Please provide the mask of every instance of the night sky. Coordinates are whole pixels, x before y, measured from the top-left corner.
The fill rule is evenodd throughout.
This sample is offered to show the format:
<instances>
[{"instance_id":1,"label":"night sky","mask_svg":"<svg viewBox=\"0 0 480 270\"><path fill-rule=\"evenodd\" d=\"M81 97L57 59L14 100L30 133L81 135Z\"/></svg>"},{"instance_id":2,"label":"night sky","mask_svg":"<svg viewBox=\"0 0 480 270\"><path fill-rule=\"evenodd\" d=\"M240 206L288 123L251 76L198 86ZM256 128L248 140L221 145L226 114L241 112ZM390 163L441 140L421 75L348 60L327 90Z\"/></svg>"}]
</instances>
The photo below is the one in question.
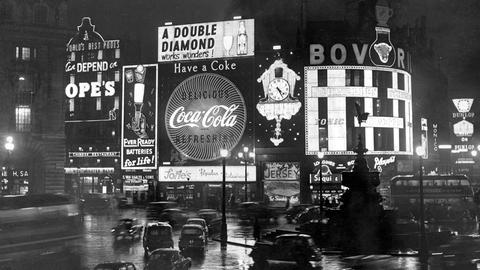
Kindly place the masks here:
<instances>
[{"instance_id":1,"label":"night sky","mask_svg":"<svg viewBox=\"0 0 480 270\"><path fill-rule=\"evenodd\" d=\"M235 15L241 15L245 18L253 18L255 13L268 16L269 20L257 21L257 27L268 29L267 38L271 38L271 43L281 42L278 36L270 33L277 30L287 35L294 35L299 22L300 0L294 1L278 0L272 1L236 0L179 0L175 1L155 0L130 1L124 0L88 0L76 1L70 0L70 24L73 31L80 22L82 16L90 16L98 31L107 39L128 38L134 40L138 40L141 45L139 56L142 61L152 62L156 61L156 26L162 26L164 22L171 21L175 24L181 24L231 19ZM417 20L421 15L425 15L427 28L426 36L433 41L435 64L447 75L450 94L453 97L473 96L477 94L480 83L480 19L480 0L463 0L459 1L443 0L397 0L392 2L395 16L391 18L396 22L405 23L414 26ZM324 5L330 5L333 1L315 0L316 4ZM272 21L282 21L276 26L280 29L269 29ZM340 16L348 15L332 12L337 16L336 20L341 20ZM305 0L309 2L314 0ZM345 1L350 3L354 1Z\"/></svg>"}]
</instances>

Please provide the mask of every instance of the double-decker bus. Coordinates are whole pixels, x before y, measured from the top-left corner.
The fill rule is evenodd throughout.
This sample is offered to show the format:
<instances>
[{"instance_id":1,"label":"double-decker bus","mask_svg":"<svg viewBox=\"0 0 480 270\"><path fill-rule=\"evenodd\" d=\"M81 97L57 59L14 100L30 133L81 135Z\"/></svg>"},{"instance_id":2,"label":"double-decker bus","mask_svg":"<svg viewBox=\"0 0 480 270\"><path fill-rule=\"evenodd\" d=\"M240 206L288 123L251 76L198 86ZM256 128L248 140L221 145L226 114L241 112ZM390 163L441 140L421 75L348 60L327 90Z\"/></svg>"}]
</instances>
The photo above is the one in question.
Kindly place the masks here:
<instances>
[{"instance_id":1,"label":"double-decker bus","mask_svg":"<svg viewBox=\"0 0 480 270\"><path fill-rule=\"evenodd\" d=\"M475 232L477 227L477 206L474 201L474 192L468 177L464 175L436 174L434 175L423 175L423 182L424 206L424 215L429 227L437 230L448 229L464 234ZM419 206L420 194L419 189L420 181L418 175L400 175L392 178L390 184L392 205L397 211L399 217L418 220L419 216Z\"/></svg>"},{"instance_id":2,"label":"double-decker bus","mask_svg":"<svg viewBox=\"0 0 480 270\"><path fill-rule=\"evenodd\" d=\"M83 236L83 224L78 205L69 196L52 194L34 194L30 195L14 195L0 196L0 269L78 269L79 265L78 257L72 250L75 241Z\"/></svg>"}]
</instances>

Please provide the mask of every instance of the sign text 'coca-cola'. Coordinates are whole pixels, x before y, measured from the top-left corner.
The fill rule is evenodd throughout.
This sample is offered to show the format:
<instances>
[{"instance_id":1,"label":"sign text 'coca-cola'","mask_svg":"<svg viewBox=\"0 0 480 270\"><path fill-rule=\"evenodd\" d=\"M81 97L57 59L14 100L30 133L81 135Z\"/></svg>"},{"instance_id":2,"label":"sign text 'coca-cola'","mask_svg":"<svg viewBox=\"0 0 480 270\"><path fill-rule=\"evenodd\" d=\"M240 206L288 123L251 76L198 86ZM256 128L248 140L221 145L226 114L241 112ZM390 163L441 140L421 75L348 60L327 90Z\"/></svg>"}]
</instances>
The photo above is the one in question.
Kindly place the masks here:
<instances>
[{"instance_id":1,"label":"sign text 'coca-cola'","mask_svg":"<svg viewBox=\"0 0 480 270\"><path fill-rule=\"evenodd\" d=\"M210 161L220 158L220 148L230 150L238 143L244 132L246 121L246 108L244 100L240 92L232 82L219 74L207 73L202 73L187 78L176 87L171 96L166 107L165 118L165 123L167 134L171 142L178 151L188 158L199 161Z\"/></svg>"},{"instance_id":2,"label":"sign text 'coca-cola'","mask_svg":"<svg viewBox=\"0 0 480 270\"><path fill-rule=\"evenodd\" d=\"M237 122L237 116L233 113L238 109L239 105L232 105L228 107L224 105L214 105L207 110L201 111L185 111L184 106L180 107L174 111L170 119L169 126L172 128L176 129L187 126L192 127L201 127L205 128L214 127L233 127Z\"/></svg>"}]
</instances>

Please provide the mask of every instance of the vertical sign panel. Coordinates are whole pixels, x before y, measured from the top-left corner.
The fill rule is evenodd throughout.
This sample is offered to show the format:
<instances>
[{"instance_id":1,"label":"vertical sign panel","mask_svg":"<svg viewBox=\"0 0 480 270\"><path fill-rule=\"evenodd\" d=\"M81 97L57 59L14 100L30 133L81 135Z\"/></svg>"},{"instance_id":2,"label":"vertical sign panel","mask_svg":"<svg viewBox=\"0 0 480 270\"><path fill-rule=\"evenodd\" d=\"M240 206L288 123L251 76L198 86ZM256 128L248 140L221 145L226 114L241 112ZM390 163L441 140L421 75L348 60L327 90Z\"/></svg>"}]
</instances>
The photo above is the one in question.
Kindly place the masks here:
<instances>
[{"instance_id":1,"label":"vertical sign panel","mask_svg":"<svg viewBox=\"0 0 480 270\"><path fill-rule=\"evenodd\" d=\"M157 142L157 118L158 110L157 106L158 84L158 64L146 65L124 66L123 71L124 76L123 85L122 127L122 138L121 149L122 169L156 169L157 165L157 158L156 154Z\"/></svg>"}]
</instances>

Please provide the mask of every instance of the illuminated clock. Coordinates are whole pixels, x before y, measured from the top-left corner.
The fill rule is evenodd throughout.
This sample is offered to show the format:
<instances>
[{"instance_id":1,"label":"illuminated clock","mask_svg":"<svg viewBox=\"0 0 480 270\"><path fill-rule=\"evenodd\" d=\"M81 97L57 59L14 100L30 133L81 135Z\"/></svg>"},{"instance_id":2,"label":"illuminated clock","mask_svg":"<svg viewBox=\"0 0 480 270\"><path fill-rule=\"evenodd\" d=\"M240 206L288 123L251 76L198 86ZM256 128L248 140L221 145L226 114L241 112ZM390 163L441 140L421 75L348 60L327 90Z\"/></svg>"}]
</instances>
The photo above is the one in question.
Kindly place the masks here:
<instances>
[{"instance_id":1,"label":"illuminated clock","mask_svg":"<svg viewBox=\"0 0 480 270\"><path fill-rule=\"evenodd\" d=\"M290 87L287 81L281 78L275 78L269 83L268 88L268 94L270 98L276 101L280 101L285 99L289 94Z\"/></svg>"}]
</instances>

